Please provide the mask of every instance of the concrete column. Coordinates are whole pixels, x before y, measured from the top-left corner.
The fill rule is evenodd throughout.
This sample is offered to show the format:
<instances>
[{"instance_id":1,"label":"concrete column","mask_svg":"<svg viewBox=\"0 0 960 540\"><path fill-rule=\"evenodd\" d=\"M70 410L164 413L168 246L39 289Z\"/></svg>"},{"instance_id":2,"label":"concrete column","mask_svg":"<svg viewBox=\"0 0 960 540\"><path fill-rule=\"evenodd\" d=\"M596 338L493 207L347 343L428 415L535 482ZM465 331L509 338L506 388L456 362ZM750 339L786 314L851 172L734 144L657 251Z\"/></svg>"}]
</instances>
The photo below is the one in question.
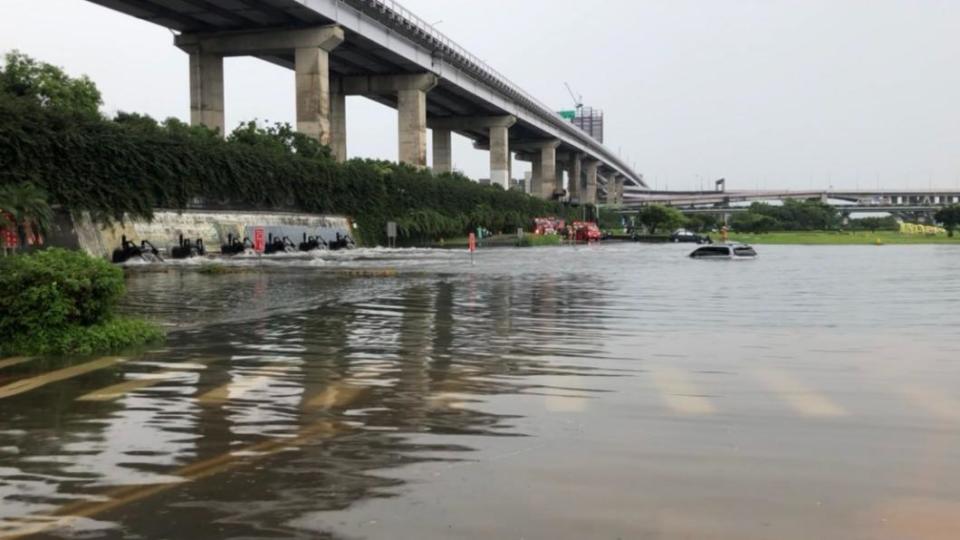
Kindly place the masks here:
<instances>
[{"instance_id":1,"label":"concrete column","mask_svg":"<svg viewBox=\"0 0 960 540\"><path fill-rule=\"evenodd\" d=\"M582 204L589 204L596 205L597 201L597 174L600 163L598 161L588 160L584 165L586 177L586 185L585 190L580 199Z\"/></svg>"},{"instance_id":2,"label":"concrete column","mask_svg":"<svg viewBox=\"0 0 960 540\"><path fill-rule=\"evenodd\" d=\"M554 192L562 192L566 195L567 194L565 182L565 172L567 172L569 167L569 163L563 160L558 160L556 164L556 177L554 185Z\"/></svg>"},{"instance_id":3,"label":"concrete column","mask_svg":"<svg viewBox=\"0 0 960 540\"><path fill-rule=\"evenodd\" d=\"M418 89L411 90L399 90L398 97L399 161L418 167L426 167L426 92Z\"/></svg>"},{"instance_id":4,"label":"concrete column","mask_svg":"<svg viewBox=\"0 0 960 540\"><path fill-rule=\"evenodd\" d=\"M542 168L542 157L540 152L537 152L531 155L531 177L528 192L530 194L537 197L542 197L543 193L542 182L543 175Z\"/></svg>"},{"instance_id":5,"label":"concrete column","mask_svg":"<svg viewBox=\"0 0 960 540\"><path fill-rule=\"evenodd\" d=\"M582 156L578 153L572 154L569 169L568 190L568 194L571 199L576 198L582 202L581 189L580 189L582 170Z\"/></svg>"},{"instance_id":6,"label":"concrete column","mask_svg":"<svg viewBox=\"0 0 960 540\"><path fill-rule=\"evenodd\" d=\"M557 184L557 172L556 149L560 142L555 143L550 143L543 145L540 150L540 171L539 182L541 190L540 193L541 198L550 199L553 197L554 190Z\"/></svg>"},{"instance_id":7,"label":"concrete column","mask_svg":"<svg viewBox=\"0 0 960 540\"><path fill-rule=\"evenodd\" d=\"M615 199L618 206L623 204L624 200L623 196L624 190L624 177L620 175L616 175L615 188Z\"/></svg>"},{"instance_id":8,"label":"concrete column","mask_svg":"<svg viewBox=\"0 0 960 540\"><path fill-rule=\"evenodd\" d=\"M447 173L452 172L452 131L448 129L433 128L432 132L433 142L433 170L437 173Z\"/></svg>"},{"instance_id":9,"label":"concrete column","mask_svg":"<svg viewBox=\"0 0 960 540\"><path fill-rule=\"evenodd\" d=\"M418 167L426 167L426 132L427 128L426 105L426 93L437 85L438 77L431 73L421 73L419 74L352 76L342 78L342 87L344 95L380 96L390 94L397 94L399 121L398 119L399 161Z\"/></svg>"},{"instance_id":10,"label":"concrete column","mask_svg":"<svg viewBox=\"0 0 960 540\"><path fill-rule=\"evenodd\" d=\"M489 154L490 160L490 179L492 184L500 184L505 190L509 188L509 163L510 157L508 143L508 136L509 128L506 126L495 126L489 128L490 148Z\"/></svg>"},{"instance_id":11,"label":"concrete column","mask_svg":"<svg viewBox=\"0 0 960 540\"><path fill-rule=\"evenodd\" d=\"M492 183L501 185L505 189L509 189L510 167L509 128L516 123L516 117L509 115L502 116L440 117L431 117L428 121L428 125L435 133L439 130L467 132L487 131L489 143L475 143L475 148L481 149L485 148L489 150L490 156L490 179Z\"/></svg>"},{"instance_id":12,"label":"concrete column","mask_svg":"<svg viewBox=\"0 0 960 540\"><path fill-rule=\"evenodd\" d=\"M296 105L297 128L299 132L319 140L321 144L329 145L331 140L330 133L330 94L329 71L329 53L325 50L315 47L295 49Z\"/></svg>"},{"instance_id":13,"label":"concrete column","mask_svg":"<svg viewBox=\"0 0 960 540\"><path fill-rule=\"evenodd\" d=\"M217 131L222 135L225 133L223 55L200 52L199 47L194 47L189 50L191 119L191 125L202 125Z\"/></svg>"},{"instance_id":14,"label":"concrete column","mask_svg":"<svg viewBox=\"0 0 960 540\"><path fill-rule=\"evenodd\" d=\"M329 143L333 157L339 162L343 162L347 160L346 108L346 98L338 84L331 84L330 97L330 139Z\"/></svg>"},{"instance_id":15,"label":"concrete column","mask_svg":"<svg viewBox=\"0 0 960 540\"><path fill-rule=\"evenodd\" d=\"M329 52L345 40L343 29L334 25L300 28L198 33L188 32L176 36L173 43L191 55L192 118L195 123L216 124L222 128L223 94L222 59L226 56L252 56L292 54L295 59L297 130L316 138L324 144L330 144L330 109Z\"/></svg>"},{"instance_id":16,"label":"concrete column","mask_svg":"<svg viewBox=\"0 0 960 540\"><path fill-rule=\"evenodd\" d=\"M620 178L620 175L616 173L610 173L610 175L607 179L607 205L612 206L618 204L617 199L617 179Z\"/></svg>"}]
</instances>

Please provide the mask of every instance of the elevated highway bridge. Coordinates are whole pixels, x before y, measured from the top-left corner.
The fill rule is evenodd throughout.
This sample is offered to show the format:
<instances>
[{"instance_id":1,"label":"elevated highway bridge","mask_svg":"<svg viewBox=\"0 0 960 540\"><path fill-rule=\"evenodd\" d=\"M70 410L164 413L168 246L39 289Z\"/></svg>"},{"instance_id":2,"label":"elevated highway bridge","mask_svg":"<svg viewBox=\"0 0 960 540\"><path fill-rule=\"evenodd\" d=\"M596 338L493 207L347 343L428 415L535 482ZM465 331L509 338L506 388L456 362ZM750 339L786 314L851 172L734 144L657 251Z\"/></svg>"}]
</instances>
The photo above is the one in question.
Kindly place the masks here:
<instances>
[{"instance_id":1,"label":"elevated highway bridge","mask_svg":"<svg viewBox=\"0 0 960 540\"><path fill-rule=\"evenodd\" d=\"M420 167L427 166L427 128L432 128L433 170L446 173L452 169L451 132L474 139L476 147L490 150L490 181L508 187L511 176L511 154L533 164L531 193L548 199L563 194L584 203L596 203L598 190L612 203L621 201L624 187L646 189L643 178L613 152L501 74L393 0L87 0L176 31L175 44L189 55L191 121L225 132L223 58L229 56L254 56L295 71L297 129L330 146L336 159L347 159L345 95L361 95L397 109L399 117L399 161Z\"/></svg>"}]
</instances>

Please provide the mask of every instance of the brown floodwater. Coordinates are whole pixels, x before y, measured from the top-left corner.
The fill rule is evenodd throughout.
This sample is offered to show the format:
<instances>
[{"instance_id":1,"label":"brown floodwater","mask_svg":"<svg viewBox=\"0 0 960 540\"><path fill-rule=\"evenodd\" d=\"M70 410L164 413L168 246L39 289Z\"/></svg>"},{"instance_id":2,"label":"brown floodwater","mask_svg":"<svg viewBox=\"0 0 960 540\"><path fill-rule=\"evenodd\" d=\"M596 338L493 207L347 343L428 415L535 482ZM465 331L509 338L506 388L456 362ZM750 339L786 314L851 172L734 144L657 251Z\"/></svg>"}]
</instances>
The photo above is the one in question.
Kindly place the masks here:
<instances>
[{"instance_id":1,"label":"brown floodwater","mask_svg":"<svg viewBox=\"0 0 960 540\"><path fill-rule=\"evenodd\" d=\"M0 538L405 539L475 538L960 539L960 249L952 246L761 247L757 261L698 261L685 258L689 246L613 244L596 247L480 250L473 265L464 252L433 250L360 250L315 257L232 262L245 271L210 275L184 267L130 269L124 311L160 321L171 330L165 345L113 356L60 360L0 359Z\"/></svg>"}]
</instances>

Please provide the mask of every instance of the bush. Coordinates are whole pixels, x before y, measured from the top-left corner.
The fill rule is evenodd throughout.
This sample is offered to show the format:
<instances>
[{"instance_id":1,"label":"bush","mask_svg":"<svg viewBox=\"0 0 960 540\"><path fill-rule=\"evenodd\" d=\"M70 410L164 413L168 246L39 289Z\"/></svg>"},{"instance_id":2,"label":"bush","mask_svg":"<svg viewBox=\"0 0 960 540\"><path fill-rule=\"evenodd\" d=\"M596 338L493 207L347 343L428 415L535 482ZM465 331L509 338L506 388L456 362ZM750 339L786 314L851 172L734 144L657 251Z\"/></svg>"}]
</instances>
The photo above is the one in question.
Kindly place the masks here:
<instances>
[{"instance_id":1,"label":"bush","mask_svg":"<svg viewBox=\"0 0 960 540\"><path fill-rule=\"evenodd\" d=\"M521 247L531 247L554 246L562 245L563 241L563 237L555 234L545 235L538 235L528 234L523 236L523 238L518 241L517 245Z\"/></svg>"},{"instance_id":2,"label":"bush","mask_svg":"<svg viewBox=\"0 0 960 540\"><path fill-rule=\"evenodd\" d=\"M731 226L736 232L760 234L769 232L772 230L780 228L780 223L775 219L767 215L756 213L753 210L735 214L731 217L730 222Z\"/></svg>"},{"instance_id":3,"label":"bush","mask_svg":"<svg viewBox=\"0 0 960 540\"><path fill-rule=\"evenodd\" d=\"M955 229L960 225L960 205L954 205L946 206L937 211L934 217L935 221L946 229L950 237L953 237Z\"/></svg>"},{"instance_id":4,"label":"bush","mask_svg":"<svg viewBox=\"0 0 960 540\"><path fill-rule=\"evenodd\" d=\"M138 319L115 318L89 326L69 326L57 332L45 332L41 335L23 335L15 337L0 347L4 354L53 355L76 354L83 355L116 352L143 344L157 342L163 339L165 333L154 324Z\"/></svg>"},{"instance_id":5,"label":"bush","mask_svg":"<svg viewBox=\"0 0 960 540\"><path fill-rule=\"evenodd\" d=\"M123 271L103 260L91 257L81 252L58 249L50 249L27 255L19 255L0 259L0 351L5 354L55 354L114 351L133 344L160 338L160 331L147 323L113 318L113 309L124 292Z\"/></svg>"},{"instance_id":6,"label":"bush","mask_svg":"<svg viewBox=\"0 0 960 540\"><path fill-rule=\"evenodd\" d=\"M900 225L896 218L892 216L885 217L870 217L850 219L847 226L851 230L864 230L874 232L879 230L888 231L899 231Z\"/></svg>"},{"instance_id":7,"label":"bush","mask_svg":"<svg viewBox=\"0 0 960 540\"><path fill-rule=\"evenodd\" d=\"M638 214L638 222L647 228L651 235L655 234L659 230L663 230L669 233L671 230L684 225L686 221L685 217L680 211L675 208L657 204L651 204L642 208Z\"/></svg>"}]
</instances>

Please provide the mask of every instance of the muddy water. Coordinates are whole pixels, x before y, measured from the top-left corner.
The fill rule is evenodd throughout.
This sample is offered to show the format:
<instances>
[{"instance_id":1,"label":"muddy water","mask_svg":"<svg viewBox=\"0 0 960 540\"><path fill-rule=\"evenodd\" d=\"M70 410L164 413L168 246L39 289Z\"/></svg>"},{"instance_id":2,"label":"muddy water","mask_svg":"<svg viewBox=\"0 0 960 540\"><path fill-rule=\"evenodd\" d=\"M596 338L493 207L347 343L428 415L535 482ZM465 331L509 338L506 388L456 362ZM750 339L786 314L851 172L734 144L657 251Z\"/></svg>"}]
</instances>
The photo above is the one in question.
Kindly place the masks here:
<instances>
[{"instance_id":1,"label":"muddy water","mask_svg":"<svg viewBox=\"0 0 960 540\"><path fill-rule=\"evenodd\" d=\"M871 247L763 247L756 262L689 261L684 246L623 245L482 251L472 267L464 252L368 250L316 258L267 261L260 271L206 276L188 269L131 273L124 310L160 320L172 330L165 346L110 358L77 358L68 369L38 360L0 363L0 536L49 538L960 538L960 313L960 250L949 246Z\"/></svg>"}]
</instances>

